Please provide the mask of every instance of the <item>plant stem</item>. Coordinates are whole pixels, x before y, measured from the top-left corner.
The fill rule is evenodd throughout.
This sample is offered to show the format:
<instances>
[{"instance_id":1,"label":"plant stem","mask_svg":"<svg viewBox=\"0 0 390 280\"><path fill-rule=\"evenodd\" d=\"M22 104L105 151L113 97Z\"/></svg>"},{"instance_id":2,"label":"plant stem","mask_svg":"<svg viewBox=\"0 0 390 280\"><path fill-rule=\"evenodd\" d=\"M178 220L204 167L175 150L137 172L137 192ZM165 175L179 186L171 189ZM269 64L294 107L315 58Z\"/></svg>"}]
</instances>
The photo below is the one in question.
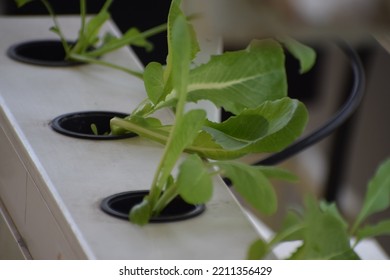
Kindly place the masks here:
<instances>
[{"instance_id":1,"label":"plant stem","mask_svg":"<svg viewBox=\"0 0 390 280\"><path fill-rule=\"evenodd\" d=\"M46 8L52 18L56 32L59 36L65 51L67 57L71 49L70 48L68 42L67 42L65 37L60 28L60 26L56 16L52 7L48 1L46 0L41 0L43 4Z\"/></svg>"},{"instance_id":2,"label":"plant stem","mask_svg":"<svg viewBox=\"0 0 390 280\"><path fill-rule=\"evenodd\" d=\"M131 121L131 117L129 120L124 120L120 118L114 118L111 120L111 124L119 127L123 129L137 134L148 139L152 140L164 145L167 145L168 139L168 131L160 129L158 127L151 129L142 126L138 124ZM190 153L195 153L201 156L206 153L207 154L213 152L217 154L223 152L223 149L214 148L210 148L199 146L188 146L185 150L185 152ZM237 156L233 156L229 158L235 158L239 157L237 152Z\"/></svg>"},{"instance_id":3,"label":"plant stem","mask_svg":"<svg viewBox=\"0 0 390 280\"><path fill-rule=\"evenodd\" d=\"M165 184L165 179L162 175L162 171L165 164L166 158L168 157L173 141L175 133L176 135L176 130L181 120L181 118L184 112L184 108L186 97L185 91L179 98L179 100L175 116L176 119L168 138L165 147L164 152L157 169L154 176L150 193L150 196L152 200L152 206L155 203L160 204L157 201L160 195ZM165 173L171 173L171 170L165 171Z\"/></svg>"},{"instance_id":4,"label":"plant stem","mask_svg":"<svg viewBox=\"0 0 390 280\"><path fill-rule=\"evenodd\" d=\"M80 7L81 23L81 27L79 33L80 38L84 38L85 34L86 22L86 0L80 0Z\"/></svg>"},{"instance_id":5,"label":"plant stem","mask_svg":"<svg viewBox=\"0 0 390 280\"><path fill-rule=\"evenodd\" d=\"M167 187L166 189L157 202L154 206L153 211L153 215L159 215L164 208L179 194L176 182L175 184L170 185L168 189ZM212 176L221 174L220 170L215 170L209 173ZM211 164L206 161L204 161L206 166L211 167L212 167L212 164Z\"/></svg>"},{"instance_id":6,"label":"plant stem","mask_svg":"<svg viewBox=\"0 0 390 280\"><path fill-rule=\"evenodd\" d=\"M158 216L165 207L178 195L176 184L174 185L172 185L168 188L166 190L161 196L154 206L153 211L153 215L154 215Z\"/></svg>"},{"instance_id":7,"label":"plant stem","mask_svg":"<svg viewBox=\"0 0 390 280\"><path fill-rule=\"evenodd\" d=\"M88 52L88 55L96 57L104 55L104 54L120 48L127 45L130 45L138 40L145 38L147 38L162 32L166 30L168 25L164 24L160 25L152 28L144 32L143 32L136 36L130 38L118 40L119 41L115 43L117 44L112 44L111 43L109 47L104 47L104 46L98 49L94 50Z\"/></svg>"},{"instance_id":8,"label":"plant stem","mask_svg":"<svg viewBox=\"0 0 390 280\"><path fill-rule=\"evenodd\" d=\"M93 32L98 30L93 30L92 34L90 29L89 31L89 29L88 24L86 20L87 18L87 7L86 0L80 0L80 9L81 25L77 42L75 43L69 51L67 58L69 58L74 54L82 54L86 52L91 46L92 48L92 44L90 41L90 37L93 33ZM113 0L106 0L105 4L103 6L100 10L99 14L95 16L97 18L103 14L108 13L108 10Z\"/></svg>"},{"instance_id":9,"label":"plant stem","mask_svg":"<svg viewBox=\"0 0 390 280\"><path fill-rule=\"evenodd\" d=\"M69 59L82 62L91 63L100 65L112 68L126 73L134 76L143 80L143 73L141 72L136 71L111 63L101 60L90 57L85 55L75 54L74 53L70 55Z\"/></svg>"},{"instance_id":10,"label":"plant stem","mask_svg":"<svg viewBox=\"0 0 390 280\"><path fill-rule=\"evenodd\" d=\"M104 5L101 10L102 11L108 11L108 10L110 7L113 1L114 0L106 0L105 4Z\"/></svg>"},{"instance_id":11,"label":"plant stem","mask_svg":"<svg viewBox=\"0 0 390 280\"><path fill-rule=\"evenodd\" d=\"M163 134L156 131L153 131L140 125L134 123L129 120L124 120L120 118L114 117L110 122L111 125L117 126L140 135L140 136L153 140L162 144L165 144L168 140L168 136L163 135Z\"/></svg>"},{"instance_id":12,"label":"plant stem","mask_svg":"<svg viewBox=\"0 0 390 280\"><path fill-rule=\"evenodd\" d=\"M167 30L167 24L166 23L159 25L149 29L145 31L140 34L142 36L138 37L137 35L138 39L140 38L147 38L155 35Z\"/></svg>"},{"instance_id":13,"label":"plant stem","mask_svg":"<svg viewBox=\"0 0 390 280\"><path fill-rule=\"evenodd\" d=\"M187 98L188 82L190 62L190 52L191 48L189 31L187 25L178 25L176 36L172 41L179 40L175 42L177 47L179 41L181 45L177 52L173 54L171 58L173 63L177 63L176 71L172 71L173 91L176 91L178 100L175 110L175 121L169 134L168 140L165 146L163 155L156 171L151 188L150 194L152 205L157 202L170 175L174 166L170 166L166 167L165 163L169 157L170 151L174 148L175 138L180 131L183 120ZM179 17L176 22L183 24L184 20L182 22ZM187 26L187 29L183 28L179 28L183 26Z\"/></svg>"}]
</instances>

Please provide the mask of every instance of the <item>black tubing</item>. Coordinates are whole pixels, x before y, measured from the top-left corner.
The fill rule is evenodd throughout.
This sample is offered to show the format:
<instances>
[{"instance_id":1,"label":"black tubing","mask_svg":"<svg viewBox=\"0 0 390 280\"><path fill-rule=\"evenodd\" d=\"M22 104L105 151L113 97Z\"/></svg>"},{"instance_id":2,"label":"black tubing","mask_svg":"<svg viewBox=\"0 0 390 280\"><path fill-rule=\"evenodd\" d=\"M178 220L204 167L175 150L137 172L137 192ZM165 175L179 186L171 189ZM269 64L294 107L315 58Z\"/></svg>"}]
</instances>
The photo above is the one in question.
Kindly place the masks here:
<instances>
[{"instance_id":1,"label":"black tubing","mask_svg":"<svg viewBox=\"0 0 390 280\"><path fill-rule=\"evenodd\" d=\"M365 91L365 75L362 63L358 55L352 47L342 40L336 43L349 59L353 77L352 87L349 96L343 105L335 115L322 126L300 140L299 140L280 152L274 154L253 164L255 165L275 165L291 157L305 149L324 139L331 134L345 122L356 110L362 101Z\"/></svg>"}]
</instances>

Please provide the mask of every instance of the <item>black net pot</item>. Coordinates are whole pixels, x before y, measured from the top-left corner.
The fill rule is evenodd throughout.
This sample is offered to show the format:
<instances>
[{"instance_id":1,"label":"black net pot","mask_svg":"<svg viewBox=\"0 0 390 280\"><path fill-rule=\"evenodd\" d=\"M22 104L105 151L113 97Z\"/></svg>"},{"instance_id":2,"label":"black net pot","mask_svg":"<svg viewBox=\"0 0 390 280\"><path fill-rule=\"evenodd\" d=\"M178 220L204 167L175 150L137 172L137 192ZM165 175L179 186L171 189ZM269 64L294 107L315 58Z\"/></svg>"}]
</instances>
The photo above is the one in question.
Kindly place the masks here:
<instances>
[{"instance_id":1,"label":"black net pot","mask_svg":"<svg viewBox=\"0 0 390 280\"><path fill-rule=\"evenodd\" d=\"M32 40L15 44L9 47L7 51L7 55L14 60L28 64L41 66L56 67L60 67L75 66L80 65L85 63L76 61L66 60L65 58L66 54L61 41L59 40ZM72 44L72 41L67 43Z\"/></svg>"},{"instance_id":2,"label":"black net pot","mask_svg":"<svg viewBox=\"0 0 390 280\"><path fill-rule=\"evenodd\" d=\"M130 191L112 195L102 200L100 206L103 211L108 214L114 217L121 219L128 220L129 218L129 213L133 206L140 203L143 199L145 195L149 194L149 191ZM194 205L186 203L182 198L176 197L157 217L152 217L149 222L152 223L159 223L172 222L190 219L199 215L205 211L205 205L203 204Z\"/></svg>"},{"instance_id":3,"label":"black net pot","mask_svg":"<svg viewBox=\"0 0 390 280\"><path fill-rule=\"evenodd\" d=\"M53 119L50 123L53 130L64 135L71 137L83 139L100 140L110 140L130 138L138 135L131 133L126 133L118 135L110 135L110 120L115 117L123 118L129 115L122 113L118 112L106 111L84 111L82 112L76 112L64 114L57 117ZM95 125L99 134L94 133L90 125Z\"/></svg>"}]
</instances>

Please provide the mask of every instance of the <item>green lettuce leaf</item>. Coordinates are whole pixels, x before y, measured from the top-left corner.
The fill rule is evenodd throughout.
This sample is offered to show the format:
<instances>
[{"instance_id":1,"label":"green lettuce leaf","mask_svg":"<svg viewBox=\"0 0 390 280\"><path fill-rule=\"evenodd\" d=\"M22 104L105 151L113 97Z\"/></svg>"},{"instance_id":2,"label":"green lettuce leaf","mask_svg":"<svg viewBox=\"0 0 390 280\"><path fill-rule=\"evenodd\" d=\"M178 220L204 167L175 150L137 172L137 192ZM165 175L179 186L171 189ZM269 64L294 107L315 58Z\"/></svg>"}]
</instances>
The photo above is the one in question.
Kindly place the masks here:
<instances>
[{"instance_id":1,"label":"green lettuce leaf","mask_svg":"<svg viewBox=\"0 0 390 280\"><path fill-rule=\"evenodd\" d=\"M316 53L313 49L306 45L305 45L290 37L286 38L281 39L285 46L294 57L299 60L300 64L300 73L302 74L307 72L314 66L316 59Z\"/></svg>"},{"instance_id":2,"label":"green lettuce leaf","mask_svg":"<svg viewBox=\"0 0 390 280\"><path fill-rule=\"evenodd\" d=\"M390 220L388 219L383 221L382 221L374 225L367 225L364 227L358 230L356 236L358 240L359 241L366 238L370 238L379 236L384 235L390 235Z\"/></svg>"},{"instance_id":3,"label":"green lettuce leaf","mask_svg":"<svg viewBox=\"0 0 390 280\"><path fill-rule=\"evenodd\" d=\"M369 182L367 192L363 204L363 206L357 217L356 221L351 232L355 232L358 227L371 215L384 210L390 206L390 159L386 159L378 168L374 176Z\"/></svg>"},{"instance_id":4,"label":"green lettuce leaf","mask_svg":"<svg viewBox=\"0 0 390 280\"><path fill-rule=\"evenodd\" d=\"M213 163L221 169L222 174L231 180L236 191L255 209L265 214L271 214L275 212L277 208L277 200L275 192L272 185L263 173L259 169L254 166L252 166L238 162L224 162L218 161Z\"/></svg>"},{"instance_id":5,"label":"green lettuce leaf","mask_svg":"<svg viewBox=\"0 0 390 280\"><path fill-rule=\"evenodd\" d=\"M263 40L261 41L253 41L246 50L231 52L227 52L221 55L213 56L209 62L191 70L188 92L188 100L195 102L204 99L209 100L217 106L222 107L226 110L231 112L237 114L248 108L256 108L264 102L270 100L275 100L287 96L287 84L284 66L284 54L282 49L277 42L270 40Z\"/></svg>"},{"instance_id":6,"label":"green lettuce leaf","mask_svg":"<svg viewBox=\"0 0 390 280\"><path fill-rule=\"evenodd\" d=\"M304 226L302 234L303 236L303 244L291 257L291 259L305 259L312 260L317 259L321 260L340 259L357 259L359 258L350 246L350 238L347 225L333 206L325 207L323 204L321 208L314 199L310 198L306 200L306 209L303 220Z\"/></svg>"},{"instance_id":7,"label":"green lettuce leaf","mask_svg":"<svg viewBox=\"0 0 390 280\"><path fill-rule=\"evenodd\" d=\"M197 155L189 155L185 160L180 166L179 171L177 182L177 190L179 195L187 202L191 204L196 204L205 203L211 199L213 191L213 187L212 178L207 168L204 164L201 158Z\"/></svg>"},{"instance_id":8,"label":"green lettuce leaf","mask_svg":"<svg viewBox=\"0 0 390 280\"><path fill-rule=\"evenodd\" d=\"M213 159L222 159L238 157L249 153L276 152L281 150L291 143L300 136L303 131L307 121L307 112L304 105L298 101L287 98L264 103L257 108L244 110L240 115L232 117L221 123L213 123L208 121L203 128L204 132L209 134L210 138L203 134L198 135L201 139L195 140L194 144L189 149Z\"/></svg>"},{"instance_id":9,"label":"green lettuce leaf","mask_svg":"<svg viewBox=\"0 0 390 280\"><path fill-rule=\"evenodd\" d=\"M28 3L35 1L36 0L15 0L16 3L18 7L21 7L27 4Z\"/></svg>"}]
</instances>

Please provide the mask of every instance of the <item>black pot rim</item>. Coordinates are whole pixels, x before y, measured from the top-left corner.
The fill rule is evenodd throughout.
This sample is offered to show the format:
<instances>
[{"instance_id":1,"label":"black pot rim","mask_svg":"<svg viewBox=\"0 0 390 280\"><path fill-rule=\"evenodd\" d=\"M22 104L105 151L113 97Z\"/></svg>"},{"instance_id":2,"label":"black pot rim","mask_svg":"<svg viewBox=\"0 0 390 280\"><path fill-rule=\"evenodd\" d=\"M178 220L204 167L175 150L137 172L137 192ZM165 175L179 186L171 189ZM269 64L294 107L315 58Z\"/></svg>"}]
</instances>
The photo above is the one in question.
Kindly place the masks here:
<instances>
[{"instance_id":1,"label":"black pot rim","mask_svg":"<svg viewBox=\"0 0 390 280\"><path fill-rule=\"evenodd\" d=\"M127 220L129 219L128 214L117 210L112 207L112 204L121 200L125 200L131 197L137 197L142 198L150 192L146 190L140 190L138 191L131 191L123 192L111 195L105 198L101 201L100 206L101 210L109 215L120 219ZM206 208L204 204L197 204L195 205L187 204L191 209L187 211L182 213L172 214L166 214L165 215L163 211L160 216L152 217L149 222L152 223L162 223L180 221L189 219L197 216L203 213Z\"/></svg>"},{"instance_id":2,"label":"black pot rim","mask_svg":"<svg viewBox=\"0 0 390 280\"><path fill-rule=\"evenodd\" d=\"M116 117L120 117L122 118L128 116L128 114L112 111L79 111L77 112L73 112L60 115L54 118L50 123L51 128L55 131L63 135L81 139L98 140L111 140L124 139L131 138L137 136L136 134L132 133L128 133L120 135L98 135L82 133L77 132L66 129L61 125L64 121L82 116L107 116L111 118Z\"/></svg>"},{"instance_id":3,"label":"black pot rim","mask_svg":"<svg viewBox=\"0 0 390 280\"><path fill-rule=\"evenodd\" d=\"M32 65L42 66L57 67L77 66L80 65L85 64L84 62L65 60L65 58L61 60L56 60L40 59L27 56L21 54L21 50L22 51L28 48L36 48L44 46L45 47L53 47L60 46L62 49L62 42L58 39L44 39L40 40L33 40L17 43L12 45L8 48L7 53L8 57L17 61L20 62ZM69 42L71 45L72 43L70 40Z\"/></svg>"}]
</instances>

